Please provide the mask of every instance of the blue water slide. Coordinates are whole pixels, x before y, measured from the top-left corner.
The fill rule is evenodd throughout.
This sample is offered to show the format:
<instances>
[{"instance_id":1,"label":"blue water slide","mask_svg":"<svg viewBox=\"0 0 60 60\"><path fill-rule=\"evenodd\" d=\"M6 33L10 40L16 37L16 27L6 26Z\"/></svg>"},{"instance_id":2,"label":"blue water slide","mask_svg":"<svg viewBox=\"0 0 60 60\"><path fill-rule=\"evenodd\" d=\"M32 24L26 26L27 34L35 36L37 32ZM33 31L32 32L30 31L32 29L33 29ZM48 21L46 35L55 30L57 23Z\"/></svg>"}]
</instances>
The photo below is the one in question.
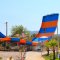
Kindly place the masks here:
<instances>
[{"instance_id":1,"label":"blue water slide","mask_svg":"<svg viewBox=\"0 0 60 60\"><path fill-rule=\"evenodd\" d=\"M2 38L7 37L2 33L0 31L0 38Z\"/></svg>"},{"instance_id":2,"label":"blue water slide","mask_svg":"<svg viewBox=\"0 0 60 60\"><path fill-rule=\"evenodd\" d=\"M27 40L26 45L32 45L32 42L28 41Z\"/></svg>"},{"instance_id":3,"label":"blue water slide","mask_svg":"<svg viewBox=\"0 0 60 60\"><path fill-rule=\"evenodd\" d=\"M33 41L36 42L40 42L48 40L50 40L52 37L40 38L35 38L37 37L33 38L32 42Z\"/></svg>"},{"instance_id":4,"label":"blue water slide","mask_svg":"<svg viewBox=\"0 0 60 60\"><path fill-rule=\"evenodd\" d=\"M45 23L46 22L51 23L49 22L56 21L57 22L58 20L59 14L57 12L56 14L52 14L44 16L43 17L42 21L43 25L41 24L42 25L38 33L39 33L41 37L41 33L42 34L48 33L46 34L53 33L54 33L56 29L57 26L55 26L51 27L53 26L46 28L47 27L43 28L42 27ZM52 37L48 36L46 37L48 38L44 38L38 37L37 36L31 40L37 42L41 41L50 40L52 38L53 34L50 36ZM43 24L43 22L44 22L44 23ZM53 22L53 24L54 24L54 23ZM44 35L44 36L45 36L46 35ZM43 37L43 36L42 35L42 37ZM57 23L56 23L56 24L57 24Z\"/></svg>"},{"instance_id":5,"label":"blue water slide","mask_svg":"<svg viewBox=\"0 0 60 60\"><path fill-rule=\"evenodd\" d=\"M19 42L20 40L20 38L11 38L11 42Z\"/></svg>"}]
</instances>

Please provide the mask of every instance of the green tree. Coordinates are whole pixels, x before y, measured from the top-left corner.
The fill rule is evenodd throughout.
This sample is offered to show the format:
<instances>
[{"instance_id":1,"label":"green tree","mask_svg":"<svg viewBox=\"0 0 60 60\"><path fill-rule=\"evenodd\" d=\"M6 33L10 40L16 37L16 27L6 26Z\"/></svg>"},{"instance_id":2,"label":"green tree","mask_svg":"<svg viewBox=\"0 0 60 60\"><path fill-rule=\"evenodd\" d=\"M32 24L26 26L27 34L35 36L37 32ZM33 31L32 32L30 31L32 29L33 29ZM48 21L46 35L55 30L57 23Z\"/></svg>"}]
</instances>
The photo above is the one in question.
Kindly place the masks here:
<instances>
[{"instance_id":1,"label":"green tree","mask_svg":"<svg viewBox=\"0 0 60 60\"><path fill-rule=\"evenodd\" d=\"M53 39L49 41L49 44L53 51L53 60L55 60L55 49L57 45L57 41L54 39Z\"/></svg>"},{"instance_id":2,"label":"green tree","mask_svg":"<svg viewBox=\"0 0 60 60\"><path fill-rule=\"evenodd\" d=\"M31 38L33 38L37 35L35 33L31 35Z\"/></svg>"},{"instance_id":3,"label":"green tree","mask_svg":"<svg viewBox=\"0 0 60 60\"><path fill-rule=\"evenodd\" d=\"M22 33L23 31L25 35L26 33L29 34L30 34L28 30L21 25L18 26L13 26L11 30L11 36L15 36L17 34L21 35Z\"/></svg>"}]
</instances>

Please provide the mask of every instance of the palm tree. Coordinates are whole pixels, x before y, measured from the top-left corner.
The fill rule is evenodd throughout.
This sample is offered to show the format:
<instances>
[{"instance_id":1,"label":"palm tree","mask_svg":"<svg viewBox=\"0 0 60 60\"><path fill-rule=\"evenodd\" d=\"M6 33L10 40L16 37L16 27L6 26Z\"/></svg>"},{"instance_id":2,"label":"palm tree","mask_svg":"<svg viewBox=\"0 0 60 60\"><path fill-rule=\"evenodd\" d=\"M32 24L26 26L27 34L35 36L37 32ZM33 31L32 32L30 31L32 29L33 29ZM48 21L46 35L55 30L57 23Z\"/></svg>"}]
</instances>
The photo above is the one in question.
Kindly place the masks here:
<instances>
[{"instance_id":1,"label":"palm tree","mask_svg":"<svg viewBox=\"0 0 60 60\"><path fill-rule=\"evenodd\" d=\"M47 52L47 55L49 55L49 41L45 41L45 44L44 44L46 48Z\"/></svg>"},{"instance_id":2,"label":"palm tree","mask_svg":"<svg viewBox=\"0 0 60 60\"><path fill-rule=\"evenodd\" d=\"M53 51L53 60L55 60L55 49L57 45L57 41L54 39L53 39L49 41L49 44Z\"/></svg>"}]
</instances>

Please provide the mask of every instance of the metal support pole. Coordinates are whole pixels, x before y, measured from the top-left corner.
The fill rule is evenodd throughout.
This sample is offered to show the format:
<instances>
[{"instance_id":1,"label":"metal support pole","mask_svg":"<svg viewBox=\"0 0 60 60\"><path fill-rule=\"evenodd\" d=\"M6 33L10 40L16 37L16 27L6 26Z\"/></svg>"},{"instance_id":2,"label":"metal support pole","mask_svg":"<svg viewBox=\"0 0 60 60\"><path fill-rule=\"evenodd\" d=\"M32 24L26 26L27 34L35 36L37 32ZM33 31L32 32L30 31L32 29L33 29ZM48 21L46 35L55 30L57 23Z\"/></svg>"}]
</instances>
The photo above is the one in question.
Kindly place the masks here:
<instances>
[{"instance_id":1,"label":"metal support pole","mask_svg":"<svg viewBox=\"0 0 60 60\"><path fill-rule=\"evenodd\" d=\"M59 54L60 56L59 51L59 42L58 31L58 24L57 27L57 34L58 46L58 54L59 60L60 60L60 57Z\"/></svg>"},{"instance_id":2,"label":"metal support pole","mask_svg":"<svg viewBox=\"0 0 60 60\"><path fill-rule=\"evenodd\" d=\"M7 38L8 27L8 22L6 22L6 36Z\"/></svg>"},{"instance_id":3,"label":"metal support pole","mask_svg":"<svg viewBox=\"0 0 60 60\"><path fill-rule=\"evenodd\" d=\"M58 37L58 24L57 26L57 44L58 42L57 49L57 56L58 54L58 50L59 46Z\"/></svg>"},{"instance_id":4,"label":"metal support pole","mask_svg":"<svg viewBox=\"0 0 60 60\"><path fill-rule=\"evenodd\" d=\"M8 26L8 22L5 22L6 26L6 38L7 36L8 27L7 29ZM4 45L4 50L5 50L7 43L5 41L4 43L5 47Z\"/></svg>"}]
</instances>

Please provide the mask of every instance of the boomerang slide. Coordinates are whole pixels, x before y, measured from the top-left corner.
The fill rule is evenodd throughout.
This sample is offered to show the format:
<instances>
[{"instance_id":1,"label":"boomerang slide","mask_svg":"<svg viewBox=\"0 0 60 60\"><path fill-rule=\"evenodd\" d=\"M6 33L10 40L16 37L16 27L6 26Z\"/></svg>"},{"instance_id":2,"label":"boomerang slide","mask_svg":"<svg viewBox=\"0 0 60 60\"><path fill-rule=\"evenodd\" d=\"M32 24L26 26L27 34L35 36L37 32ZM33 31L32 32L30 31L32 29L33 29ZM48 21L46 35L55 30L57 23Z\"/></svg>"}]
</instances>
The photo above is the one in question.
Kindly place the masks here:
<instances>
[{"instance_id":1,"label":"boomerang slide","mask_svg":"<svg viewBox=\"0 0 60 60\"><path fill-rule=\"evenodd\" d=\"M55 31L57 27L58 19L59 14L53 14L49 15L43 16L43 18L42 22L41 27L37 35L35 35L37 36L32 39L32 42L24 40L24 39L17 38L7 37L3 34L0 32L0 41L4 42L5 40L5 42L9 41L14 42L18 42L20 44L35 45L37 45L36 41L37 42L42 42L48 40L50 40L54 34Z\"/></svg>"},{"instance_id":2,"label":"boomerang slide","mask_svg":"<svg viewBox=\"0 0 60 60\"><path fill-rule=\"evenodd\" d=\"M46 40L50 40L54 34L55 31L57 27L58 19L59 14L53 14L49 15L43 16L43 18L40 30L39 31L35 38L33 38L33 41L40 42L42 42Z\"/></svg>"}]
</instances>

